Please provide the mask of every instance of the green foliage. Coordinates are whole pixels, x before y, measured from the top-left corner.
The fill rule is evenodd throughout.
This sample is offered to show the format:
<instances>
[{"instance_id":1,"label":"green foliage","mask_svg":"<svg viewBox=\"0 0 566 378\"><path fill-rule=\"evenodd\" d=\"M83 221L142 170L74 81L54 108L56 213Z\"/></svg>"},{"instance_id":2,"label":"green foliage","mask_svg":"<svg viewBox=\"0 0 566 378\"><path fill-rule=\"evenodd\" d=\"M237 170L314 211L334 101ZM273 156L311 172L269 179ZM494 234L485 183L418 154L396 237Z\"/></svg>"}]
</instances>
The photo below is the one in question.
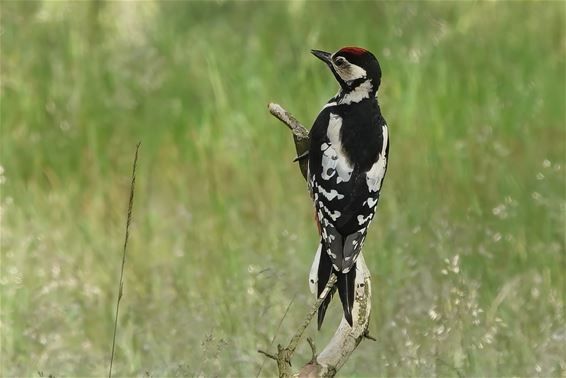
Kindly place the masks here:
<instances>
[{"instance_id":1,"label":"green foliage","mask_svg":"<svg viewBox=\"0 0 566 378\"><path fill-rule=\"evenodd\" d=\"M115 375L189 376L255 376L264 360L255 350L268 348L288 303L296 298L276 337L276 342L287 342L312 300L307 290L307 275L317 242L306 185L291 160L294 152L290 135L265 109L269 101L279 102L307 126L337 87L324 67L308 53L310 48L333 50L345 45L362 45L376 53L385 72L379 99L391 133L391 161L376 219L365 246L365 257L375 279L371 332L378 342L363 342L341 373L345 376L558 376L566 371L564 315L565 195L565 24L563 3L271 2L23 2L1 3L1 286L1 375L30 377L39 371L57 376L103 376L107 370L129 184L130 165L137 141L141 142L137 187L114 364ZM332 305L322 332L310 331L320 347L329 339L341 314L339 305ZM275 364L266 360L261 375L275 375ZM303 359L309 359L308 347L303 345Z\"/></svg>"}]
</instances>

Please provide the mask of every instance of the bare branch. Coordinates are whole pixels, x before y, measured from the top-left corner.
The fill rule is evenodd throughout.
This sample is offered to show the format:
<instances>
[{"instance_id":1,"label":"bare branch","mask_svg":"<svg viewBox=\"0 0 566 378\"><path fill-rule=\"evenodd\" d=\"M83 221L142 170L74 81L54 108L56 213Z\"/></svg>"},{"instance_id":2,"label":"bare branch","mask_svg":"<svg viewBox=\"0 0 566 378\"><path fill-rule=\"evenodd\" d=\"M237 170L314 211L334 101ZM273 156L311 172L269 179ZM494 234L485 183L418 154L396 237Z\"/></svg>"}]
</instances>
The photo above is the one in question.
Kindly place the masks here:
<instances>
[{"instance_id":1,"label":"bare branch","mask_svg":"<svg viewBox=\"0 0 566 378\"><path fill-rule=\"evenodd\" d=\"M319 308L334 286L337 280L336 275L332 273L323 291L314 304L309 312L305 318L302 325L300 326L291 340L287 348L290 350L291 354L294 352L304 332L317 312Z\"/></svg>"},{"instance_id":2,"label":"bare branch","mask_svg":"<svg viewBox=\"0 0 566 378\"><path fill-rule=\"evenodd\" d=\"M268 106L269 112L286 125L290 130L292 132L298 158L300 156L301 156L309 150L310 145L309 132L303 125L296 120L294 116L279 105L271 102ZM299 166L304 179L307 179L307 159L303 159L299 161Z\"/></svg>"},{"instance_id":3,"label":"bare branch","mask_svg":"<svg viewBox=\"0 0 566 378\"><path fill-rule=\"evenodd\" d=\"M274 360L277 361L277 356L274 355L270 353L264 351L260 349L259 348L258 353L260 353L264 355L269 358Z\"/></svg>"},{"instance_id":4,"label":"bare branch","mask_svg":"<svg viewBox=\"0 0 566 378\"><path fill-rule=\"evenodd\" d=\"M269 103L268 106L269 112L282 122L287 125L295 137L302 139L309 139L309 132L301 123L297 121L295 117L278 104L274 103Z\"/></svg>"},{"instance_id":5,"label":"bare branch","mask_svg":"<svg viewBox=\"0 0 566 378\"><path fill-rule=\"evenodd\" d=\"M307 337L307 342L308 342L311 349L312 355L311 362L316 362L316 347L314 343L314 342L311 337Z\"/></svg>"},{"instance_id":6,"label":"bare branch","mask_svg":"<svg viewBox=\"0 0 566 378\"><path fill-rule=\"evenodd\" d=\"M278 344L278 351L277 356L260 350L258 352L276 360L278 365L280 377L287 377L291 376L290 366L291 368L291 359L301 338L309 324L324 300L329 294L337 279L336 275L332 274L331 275L323 291L317 300L312 306L303 323L298 329L286 348Z\"/></svg>"},{"instance_id":7,"label":"bare branch","mask_svg":"<svg viewBox=\"0 0 566 378\"><path fill-rule=\"evenodd\" d=\"M282 324L288 313L295 299L295 297L293 297L289 303L279 323L276 331L272 339L270 344L270 348L271 348L280 329ZM256 378L260 376L262 370L265 362L265 360L264 360L261 365L256 377ZM257 351L259 352L267 355L266 353L260 350ZM268 355L268 357L272 357L274 355Z\"/></svg>"},{"instance_id":8,"label":"bare branch","mask_svg":"<svg viewBox=\"0 0 566 378\"><path fill-rule=\"evenodd\" d=\"M366 334L365 332L364 337L368 339L373 341L377 341L377 339L371 335L370 336L369 331L366 331Z\"/></svg>"}]
</instances>

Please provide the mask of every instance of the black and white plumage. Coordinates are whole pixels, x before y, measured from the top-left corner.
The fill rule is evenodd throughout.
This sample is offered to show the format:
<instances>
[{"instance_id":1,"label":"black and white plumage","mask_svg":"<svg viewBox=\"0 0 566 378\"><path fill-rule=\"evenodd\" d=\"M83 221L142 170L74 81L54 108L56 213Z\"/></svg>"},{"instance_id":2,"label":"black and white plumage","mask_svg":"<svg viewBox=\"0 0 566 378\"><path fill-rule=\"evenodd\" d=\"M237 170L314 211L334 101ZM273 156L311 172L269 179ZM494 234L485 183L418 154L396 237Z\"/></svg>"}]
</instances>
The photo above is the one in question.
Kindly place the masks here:
<instances>
[{"instance_id":1,"label":"black and white plumage","mask_svg":"<svg viewBox=\"0 0 566 378\"><path fill-rule=\"evenodd\" d=\"M321 239L310 274L311 289L320 296L333 270L337 276L337 286L346 320L352 326L352 310L355 292L356 261L362 249L369 225L373 219L388 161L389 139L388 129L377 102L376 95L381 79L381 70L377 59L367 50L355 47L345 47L333 54L315 50L311 52L327 64L340 85L340 90L322 109L310 131L310 147L308 156L308 182L316 213ZM332 293L319 308L318 325L319 330L331 299Z\"/></svg>"}]
</instances>

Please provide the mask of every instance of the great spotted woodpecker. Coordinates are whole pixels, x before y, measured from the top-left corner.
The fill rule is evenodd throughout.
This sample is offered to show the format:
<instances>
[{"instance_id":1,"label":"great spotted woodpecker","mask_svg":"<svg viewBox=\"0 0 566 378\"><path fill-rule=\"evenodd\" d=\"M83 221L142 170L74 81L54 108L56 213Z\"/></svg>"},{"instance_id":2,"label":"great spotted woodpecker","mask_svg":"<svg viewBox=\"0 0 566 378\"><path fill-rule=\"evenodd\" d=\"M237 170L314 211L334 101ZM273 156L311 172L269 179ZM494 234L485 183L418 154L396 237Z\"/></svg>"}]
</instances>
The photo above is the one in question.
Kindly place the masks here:
<instances>
[{"instance_id":1,"label":"great spotted woodpecker","mask_svg":"<svg viewBox=\"0 0 566 378\"><path fill-rule=\"evenodd\" d=\"M356 261L362 249L369 225L374 216L388 162L389 142L388 128L380 110L376 97L381 80L380 64L372 53L360 47L345 47L334 53L312 50L312 54L327 64L340 86L339 92L324 105L310 131L310 148L307 155L298 158L308 159L308 185L314 204L315 214L321 238L309 277L311 290L320 296L333 272L337 275L337 286L345 318L352 327L352 311L355 294ZM332 292L318 310L318 328L320 330Z\"/></svg>"}]
</instances>

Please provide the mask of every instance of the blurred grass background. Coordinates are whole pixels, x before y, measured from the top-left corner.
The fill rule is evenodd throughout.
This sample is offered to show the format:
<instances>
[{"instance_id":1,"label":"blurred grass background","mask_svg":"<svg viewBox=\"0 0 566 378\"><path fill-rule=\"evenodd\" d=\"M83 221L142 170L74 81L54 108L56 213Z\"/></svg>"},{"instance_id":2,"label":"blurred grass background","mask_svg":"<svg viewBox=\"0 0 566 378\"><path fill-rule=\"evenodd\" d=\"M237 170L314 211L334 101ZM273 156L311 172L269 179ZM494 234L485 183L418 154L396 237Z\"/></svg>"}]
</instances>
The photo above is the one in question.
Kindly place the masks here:
<instances>
[{"instance_id":1,"label":"blurred grass background","mask_svg":"<svg viewBox=\"0 0 566 378\"><path fill-rule=\"evenodd\" d=\"M306 184L291 161L295 153L289 133L265 110L268 101L278 101L308 126L337 86L325 67L308 53L311 48L335 50L347 44L368 47L380 60L384 74L379 99L391 133L391 160L378 212L366 244L365 257L375 279L371 330L378 342L364 341L341 372L342 376L564 376L566 368L564 312L565 198L565 3L433 2L105 2L1 2L1 350L0 363L2 376L34 376L39 372L61 376L101 376L107 373L132 158L138 140L142 144L114 367L116 376L256 376L265 359L255 351L289 339L311 302L306 280L317 241ZM322 332L309 331L320 347L329 339L341 315L340 307L334 302ZM261 375L276 375L274 363L266 360ZM303 344L296 366L308 361L310 353ZM294 297L292 308L276 335L283 312Z\"/></svg>"}]
</instances>

